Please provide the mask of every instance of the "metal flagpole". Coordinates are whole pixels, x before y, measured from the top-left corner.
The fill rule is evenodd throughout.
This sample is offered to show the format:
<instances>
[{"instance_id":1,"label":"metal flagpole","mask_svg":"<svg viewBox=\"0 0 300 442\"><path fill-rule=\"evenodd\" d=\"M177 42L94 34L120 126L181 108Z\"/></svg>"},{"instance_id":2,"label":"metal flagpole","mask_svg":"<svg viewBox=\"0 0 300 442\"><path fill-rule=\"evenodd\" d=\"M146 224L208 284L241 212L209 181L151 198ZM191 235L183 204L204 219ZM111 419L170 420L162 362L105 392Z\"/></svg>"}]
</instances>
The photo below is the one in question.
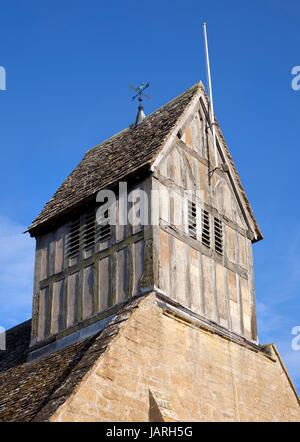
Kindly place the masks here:
<instances>
[{"instance_id":1,"label":"metal flagpole","mask_svg":"<svg viewBox=\"0 0 300 442\"><path fill-rule=\"evenodd\" d=\"M213 103L212 84L211 80L210 63L209 56L208 41L207 34L206 23L203 23L204 38L205 46L206 62L207 70L208 86L209 90L210 110L210 114L211 126L213 138L213 142L215 158L216 168L218 168L218 156L217 152L216 133L215 125L214 108Z\"/></svg>"}]
</instances>

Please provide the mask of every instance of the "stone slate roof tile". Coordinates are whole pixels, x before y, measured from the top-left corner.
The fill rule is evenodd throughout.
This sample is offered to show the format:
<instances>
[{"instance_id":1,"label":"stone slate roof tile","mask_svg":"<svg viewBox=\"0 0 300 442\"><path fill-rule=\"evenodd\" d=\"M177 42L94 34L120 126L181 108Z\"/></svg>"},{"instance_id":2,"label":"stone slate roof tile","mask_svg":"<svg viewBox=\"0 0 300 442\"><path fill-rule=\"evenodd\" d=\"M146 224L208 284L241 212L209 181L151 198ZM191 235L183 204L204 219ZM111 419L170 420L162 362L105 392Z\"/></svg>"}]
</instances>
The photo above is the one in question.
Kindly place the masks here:
<instances>
[{"instance_id":1,"label":"stone slate roof tile","mask_svg":"<svg viewBox=\"0 0 300 442\"><path fill-rule=\"evenodd\" d=\"M153 161L163 146L164 141L174 127L187 106L199 89L198 83L184 93L150 115L137 127L129 127L101 144L88 151L80 163L67 178L28 229L31 233L37 227L60 215L81 203L86 199L94 195L100 190L121 180Z\"/></svg>"},{"instance_id":2,"label":"stone slate roof tile","mask_svg":"<svg viewBox=\"0 0 300 442\"><path fill-rule=\"evenodd\" d=\"M0 351L0 372L20 364L26 361L28 346L29 348L31 329L31 320L29 320L12 328L6 334L6 351Z\"/></svg>"}]
</instances>

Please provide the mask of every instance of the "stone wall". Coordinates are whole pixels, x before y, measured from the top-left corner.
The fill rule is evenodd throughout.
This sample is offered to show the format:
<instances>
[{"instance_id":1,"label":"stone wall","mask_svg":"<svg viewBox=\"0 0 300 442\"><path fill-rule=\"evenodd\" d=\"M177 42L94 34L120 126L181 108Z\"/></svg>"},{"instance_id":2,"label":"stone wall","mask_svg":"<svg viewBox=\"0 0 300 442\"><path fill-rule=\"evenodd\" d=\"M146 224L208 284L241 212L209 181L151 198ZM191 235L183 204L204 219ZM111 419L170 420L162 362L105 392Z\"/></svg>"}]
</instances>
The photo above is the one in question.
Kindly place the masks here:
<instances>
[{"instance_id":1,"label":"stone wall","mask_svg":"<svg viewBox=\"0 0 300 442\"><path fill-rule=\"evenodd\" d=\"M121 328L120 332L71 396L52 416L51 421L249 421L300 421L299 401L274 348L271 357L261 351L257 351L200 328L185 321L169 316L157 304L157 297L153 293L142 300L137 309Z\"/></svg>"}]
</instances>

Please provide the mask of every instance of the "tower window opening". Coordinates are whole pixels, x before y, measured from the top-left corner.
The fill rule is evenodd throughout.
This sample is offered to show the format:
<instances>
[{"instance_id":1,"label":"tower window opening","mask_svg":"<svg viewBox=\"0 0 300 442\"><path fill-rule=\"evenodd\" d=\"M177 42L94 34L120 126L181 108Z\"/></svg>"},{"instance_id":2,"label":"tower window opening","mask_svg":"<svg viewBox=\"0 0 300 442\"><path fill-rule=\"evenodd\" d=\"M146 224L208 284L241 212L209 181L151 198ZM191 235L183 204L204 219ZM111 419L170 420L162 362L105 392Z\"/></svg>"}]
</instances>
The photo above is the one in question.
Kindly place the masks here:
<instances>
[{"instance_id":1,"label":"tower window opening","mask_svg":"<svg viewBox=\"0 0 300 442\"><path fill-rule=\"evenodd\" d=\"M220 219L216 218L214 218L214 235L215 251L221 255L223 255L223 229L222 222Z\"/></svg>"},{"instance_id":2,"label":"tower window opening","mask_svg":"<svg viewBox=\"0 0 300 442\"><path fill-rule=\"evenodd\" d=\"M91 210L85 214L85 219L84 230L83 239L84 249L87 250L93 247L94 247L96 239L96 218L95 209Z\"/></svg>"},{"instance_id":3,"label":"tower window opening","mask_svg":"<svg viewBox=\"0 0 300 442\"><path fill-rule=\"evenodd\" d=\"M209 212L205 211L207 210L202 209L202 244L208 247L210 247L210 217Z\"/></svg>"},{"instance_id":4,"label":"tower window opening","mask_svg":"<svg viewBox=\"0 0 300 442\"><path fill-rule=\"evenodd\" d=\"M96 208L92 208L82 215L75 218L70 221L69 230L66 236L65 251L65 258L76 258L81 252L91 250L98 242L107 241L111 235L111 227L109 223L97 224L96 213ZM108 211L103 213L102 222L108 217Z\"/></svg>"},{"instance_id":5,"label":"tower window opening","mask_svg":"<svg viewBox=\"0 0 300 442\"><path fill-rule=\"evenodd\" d=\"M65 253L66 257L70 258L75 257L79 254L80 250L80 218L75 218L77 219L72 220L70 224L70 229L66 239L66 244Z\"/></svg>"},{"instance_id":6,"label":"tower window opening","mask_svg":"<svg viewBox=\"0 0 300 442\"><path fill-rule=\"evenodd\" d=\"M99 218L99 223L97 227L96 240L97 242L101 242L106 241L110 238L112 233L111 229L111 225L109 223L108 216L109 214L107 209L102 215L100 219ZM104 220L108 220L105 223Z\"/></svg>"},{"instance_id":7,"label":"tower window opening","mask_svg":"<svg viewBox=\"0 0 300 442\"><path fill-rule=\"evenodd\" d=\"M198 238L197 237L197 207L195 203L191 201L188 201L188 228L189 236L194 239Z\"/></svg>"}]
</instances>

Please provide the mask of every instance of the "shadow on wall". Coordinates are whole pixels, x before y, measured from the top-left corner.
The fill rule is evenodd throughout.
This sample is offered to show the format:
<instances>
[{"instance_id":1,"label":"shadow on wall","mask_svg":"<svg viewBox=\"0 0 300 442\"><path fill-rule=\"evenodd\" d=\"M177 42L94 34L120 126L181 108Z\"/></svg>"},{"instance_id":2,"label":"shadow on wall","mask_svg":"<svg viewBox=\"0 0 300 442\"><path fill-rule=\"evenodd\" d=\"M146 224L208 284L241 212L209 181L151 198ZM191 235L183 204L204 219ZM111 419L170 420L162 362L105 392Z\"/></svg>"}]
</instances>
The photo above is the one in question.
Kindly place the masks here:
<instances>
[{"instance_id":1,"label":"shadow on wall","mask_svg":"<svg viewBox=\"0 0 300 442\"><path fill-rule=\"evenodd\" d=\"M149 391L149 422L164 422L164 420L158 404L156 400L151 391L150 389Z\"/></svg>"}]
</instances>

